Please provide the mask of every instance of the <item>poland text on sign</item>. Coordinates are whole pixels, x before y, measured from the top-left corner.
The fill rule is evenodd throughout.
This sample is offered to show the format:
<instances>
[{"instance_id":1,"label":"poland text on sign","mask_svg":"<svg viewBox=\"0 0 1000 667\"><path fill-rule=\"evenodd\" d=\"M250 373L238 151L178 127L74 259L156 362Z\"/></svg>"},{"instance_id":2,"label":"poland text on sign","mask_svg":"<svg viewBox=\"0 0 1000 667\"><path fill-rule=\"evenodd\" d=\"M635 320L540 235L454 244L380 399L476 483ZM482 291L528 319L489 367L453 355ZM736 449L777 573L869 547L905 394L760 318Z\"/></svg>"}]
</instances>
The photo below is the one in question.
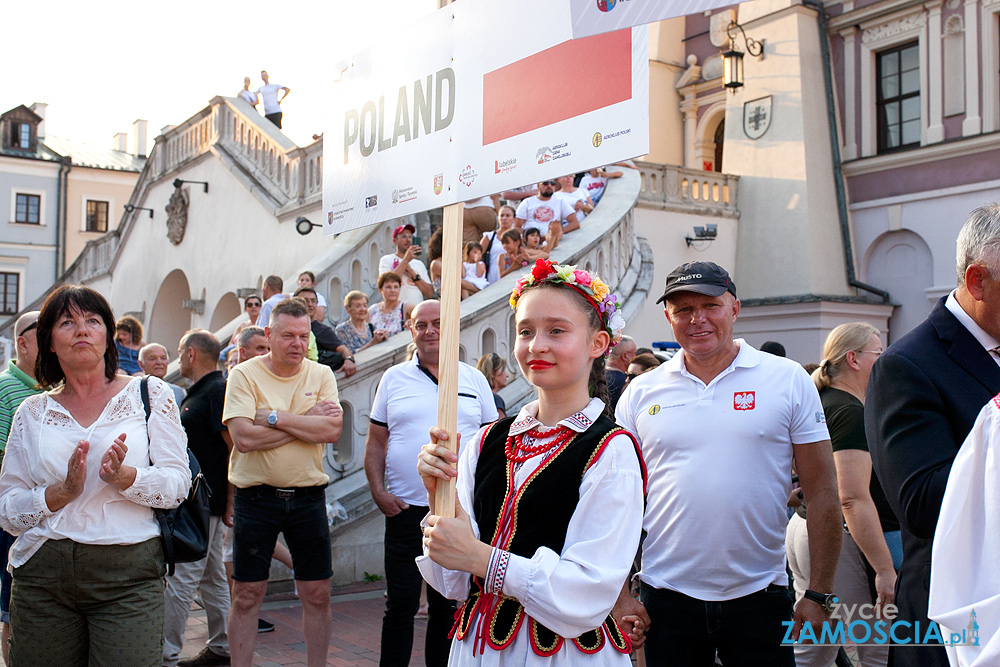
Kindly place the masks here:
<instances>
[{"instance_id":1,"label":"poland text on sign","mask_svg":"<svg viewBox=\"0 0 1000 667\"><path fill-rule=\"evenodd\" d=\"M572 41L564 3L539 3L528 0L463 0L439 10L411 28L354 56L335 84L324 139L324 233L328 235L458 202L469 201L508 189L648 153L648 47L645 26Z\"/></svg>"}]
</instances>

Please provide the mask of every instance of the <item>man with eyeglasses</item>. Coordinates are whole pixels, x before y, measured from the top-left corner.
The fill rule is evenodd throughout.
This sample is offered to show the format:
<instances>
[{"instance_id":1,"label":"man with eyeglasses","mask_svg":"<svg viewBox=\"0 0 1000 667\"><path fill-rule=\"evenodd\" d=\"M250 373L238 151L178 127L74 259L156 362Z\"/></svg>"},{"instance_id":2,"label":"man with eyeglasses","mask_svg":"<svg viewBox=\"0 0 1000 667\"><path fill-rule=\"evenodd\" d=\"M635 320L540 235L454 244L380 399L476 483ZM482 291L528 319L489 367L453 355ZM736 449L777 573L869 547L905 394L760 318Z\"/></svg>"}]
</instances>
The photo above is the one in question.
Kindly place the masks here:
<instances>
[{"instance_id":1,"label":"man with eyeglasses","mask_svg":"<svg viewBox=\"0 0 1000 667\"><path fill-rule=\"evenodd\" d=\"M516 227L523 231L532 228L539 229L544 236L545 250L551 253L557 246L562 235L579 228L579 223L573 208L566 199L554 196L558 185L555 180L547 180L538 183L538 194L525 199L518 205L515 222Z\"/></svg>"},{"instance_id":2,"label":"man with eyeglasses","mask_svg":"<svg viewBox=\"0 0 1000 667\"><path fill-rule=\"evenodd\" d=\"M414 626L423 580L413 559L422 554L421 521L428 512L427 495L414 464L421 447L427 440L428 429L436 425L437 417L440 321L440 301L427 299L413 309L409 326L416 349L413 359L388 368L380 380L372 406L365 452L365 469L373 499L385 516L385 569L387 589L386 609L382 627L380 667L405 667L410 664ZM474 367L459 362L458 381L458 432L469 438L484 424L495 421L498 417L487 378ZM453 624L454 604L429 586L427 596L429 606L425 654L427 667L447 666L450 644L448 634Z\"/></svg>"},{"instance_id":3,"label":"man with eyeglasses","mask_svg":"<svg viewBox=\"0 0 1000 667\"><path fill-rule=\"evenodd\" d=\"M36 330L39 311L29 311L18 318L15 324L16 358L9 361L8 368L0 372L0 462L6 445L14 415L18 407L27 397L42 392L33 376L37 352ZM8 664L8 644L10 637L9 612L10 608L11 576L7 571L7 556L15 537L0 530L0 565L2 580L0 584L0 645L5 664Z\"/></svg>"}]
</instances>

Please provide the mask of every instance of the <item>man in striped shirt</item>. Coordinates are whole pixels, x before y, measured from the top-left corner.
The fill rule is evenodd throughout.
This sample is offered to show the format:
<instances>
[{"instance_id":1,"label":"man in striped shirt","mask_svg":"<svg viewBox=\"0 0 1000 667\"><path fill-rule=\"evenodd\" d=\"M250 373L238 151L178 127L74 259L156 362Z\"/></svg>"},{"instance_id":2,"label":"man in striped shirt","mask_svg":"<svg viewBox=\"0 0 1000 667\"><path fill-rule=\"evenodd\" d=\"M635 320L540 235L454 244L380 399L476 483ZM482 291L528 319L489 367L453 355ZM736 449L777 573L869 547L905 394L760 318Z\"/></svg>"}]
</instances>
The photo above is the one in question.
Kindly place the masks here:
<instances>
[{"instance_id":1,"label":"man in striped shirt","mask_svg":"<svg viewBox=\"0 0 1000 667\"><path fill-rule=\"evenodd\" d=\"M21 316L15 323L16 358L9 361L8 368L0 372L0 461L3 455L14 415L19 405L28 397L41 391L33 377L35 361L37 356L36 328L39 311L29 311ZM8 552L14 541L14 536L0 530L0 568L2 575L0 582L0 646L5 664L8 664L8 644L10 636L9 614L11 587L11 575L7 573L7 560Z\"/></svg>"}]
</instances>

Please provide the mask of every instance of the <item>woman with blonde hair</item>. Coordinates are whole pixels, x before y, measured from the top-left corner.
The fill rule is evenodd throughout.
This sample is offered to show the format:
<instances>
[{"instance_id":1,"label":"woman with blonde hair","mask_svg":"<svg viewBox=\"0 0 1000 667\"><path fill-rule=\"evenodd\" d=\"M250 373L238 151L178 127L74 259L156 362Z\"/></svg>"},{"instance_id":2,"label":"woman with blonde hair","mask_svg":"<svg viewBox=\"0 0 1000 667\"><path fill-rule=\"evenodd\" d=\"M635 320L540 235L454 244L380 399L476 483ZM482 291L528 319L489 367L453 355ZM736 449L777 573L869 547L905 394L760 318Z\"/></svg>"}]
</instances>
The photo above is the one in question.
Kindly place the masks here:
<instances>
[{"instance_id":1,"label":"woman with blonde hair","mask_svg":"<svg viewBox=\"0 0 1000 667\"><path fill-rule=\"evenodd\" d=\"M832 442L845 528L833 589L842 605L874 605L878 611L893 602L897 568L901 555L898 523L873 470L864 430L864 403L867 384L872 367L883 350L879 331L867 322L841 324L830 332L825 343L822 362L811 375L819 391ZM801 598L809 583L808 548L805 519L797 513L791 517L786 536L786 546L797 598ZM838 649L836 645L795 645L796 665L832 665ZM888 655L888 645L857 645L861 667L885 666ZM874 619L860 619L872 625Z\"/></svg>"}]
</instances>

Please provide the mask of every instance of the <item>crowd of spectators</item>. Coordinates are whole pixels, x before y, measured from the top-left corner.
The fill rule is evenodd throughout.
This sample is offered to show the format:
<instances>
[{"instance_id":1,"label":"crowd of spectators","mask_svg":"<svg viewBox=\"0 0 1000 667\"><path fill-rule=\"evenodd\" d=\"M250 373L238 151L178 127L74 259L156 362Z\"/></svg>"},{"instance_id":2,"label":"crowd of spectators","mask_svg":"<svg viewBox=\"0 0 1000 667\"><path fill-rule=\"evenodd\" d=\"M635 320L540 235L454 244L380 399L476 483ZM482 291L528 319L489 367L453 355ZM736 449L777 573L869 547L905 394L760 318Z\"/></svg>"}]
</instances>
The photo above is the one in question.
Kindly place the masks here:
<instances>
[{"instance_id":1,"label":"crowd of spectators","mask_svg":"<svg viewBox=\"0 0 1000 667\"><path fill-rule=\"evenodd\" d=\"M386 567L390 580L382 653L407 663L421 583L413 558L427 556L425 495L413 463L434 419L439 351L440 234L431 237L428 270L410 224L393 229L394 252L380 259L379 302L354 289L344 297L344 320L332 327L313 272L303 271L290 295L281 277L270 274L244 302L245 317L227 342L204 330L188 330L179 342L176 361L188 390L167 381L170 354L129 314L116 320L104 296L85 286L63 286L15 323L17 357L0 375L0 552L11 573L0 581L0 644L10 664L77 664L250 665L255 633L273 629L259 614L272 557L296 568L308 653L315 657L329 642L330 548L321 454L325 443L338 441L343 423L335 372L349 378L359 370L354 354L406 331L414 354L384 373L374 399L364 462L373 498L386 517ZM741 307L729 272L709 262L685 264L670 273L660 301L680 351L671 357L620 335L607 357L595 360L602 400L586 410L606 410L637 439L648 470L647 501L621 511L644 513L640 604L626 583L611 613L635 649L645 644L652 663L705 664L717 655L727 664L831 665L842 646L778 642L783 623L793 623L792 638L830 621L837 603L900 614L918 644L931 618L955 630L975 603L985 637L976 655L963 643L951 655L998 657L995 584L969 580L966 570L988 575L981 539L995 508L979 506L963 485L970 480L992 499L996 493L995 437L1000 387L1000 305L991 274L1000 237L1000 204L975 210L958 239L958 287L936 305L927 321L883 351L880 330L859 321L834 328L808 374L774 342L755 348L732 334ZM479 239L465 242L463 290L471 293L533 262L545 256L592 211L600 182L565 177L522 193L519 206L491 208L493 229L482 233L483 210L474 214ZM162 557L153 510L175 507L191 484L184 444L197 456L213 495L209 557L162 580ZM509 415L501 393L510 378L508 359L492 352L460 370L467 432ZM906 653L884 644L857 650L862 667L947 664L945 651L926 647ZM195 658L179 659L186 613L199 584L210 627L208 643ZM453 604L432 593L427 655L446 656ZM507 591L493 564L513 557L499 548L490 558L493 591ZM713 610L744 617L705 634ZM543 385L551 362L534 360L534 375ZM142 652L121 663L121 652L138 642ZM936 542L936 526L961 548ZM535 319L554 315L536 305ZM51 571L68 572L54 584ZM879 619L866 617L873 634Z\"/></svg>"}]
</instances>

